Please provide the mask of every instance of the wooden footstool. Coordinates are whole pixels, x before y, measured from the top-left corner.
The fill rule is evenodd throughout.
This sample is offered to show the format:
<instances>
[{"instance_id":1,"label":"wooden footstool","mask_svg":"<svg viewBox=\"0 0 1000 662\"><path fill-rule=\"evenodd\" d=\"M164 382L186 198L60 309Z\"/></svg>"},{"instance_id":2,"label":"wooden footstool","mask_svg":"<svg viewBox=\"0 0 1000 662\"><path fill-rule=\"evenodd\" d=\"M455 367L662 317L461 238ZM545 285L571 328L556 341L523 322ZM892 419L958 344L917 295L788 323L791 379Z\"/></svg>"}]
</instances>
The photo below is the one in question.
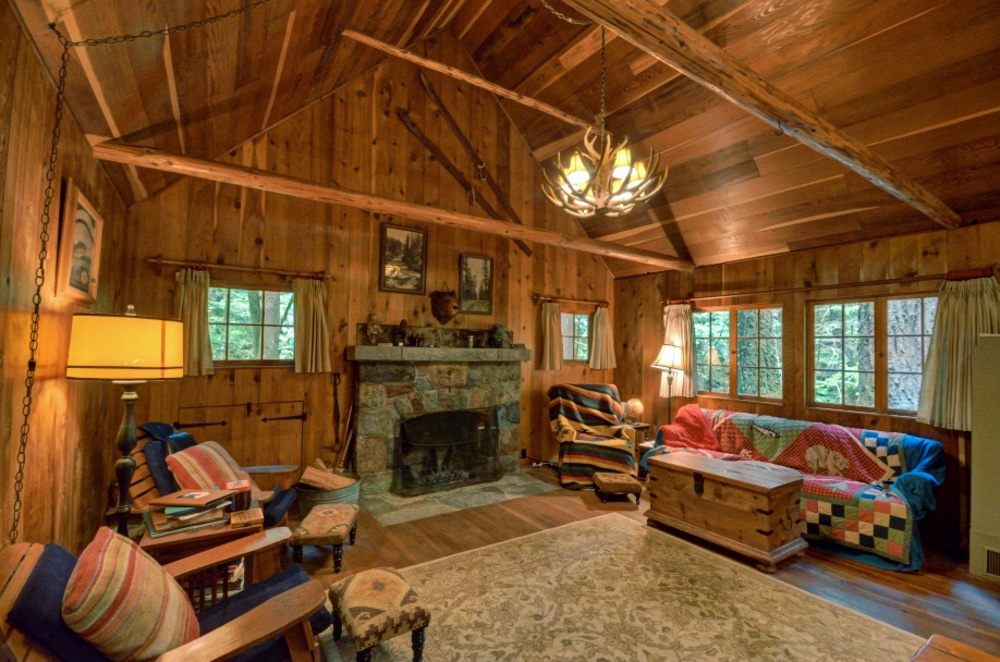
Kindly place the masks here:
<instances>
[{"instance_id":1,"label":"wooden footstool","mask_svg":"<svg viewBox=\"0 0 1000 662\"><path fill-rule=\"evenodd\" d=\"M422 662L426 628L430 622L430 611L401 575L393 568L377 568L363 571L332 584L329 590L329 597L331 601L334 630L334 640L339 641L344 626L356 647L356 662L367 662L370 658L375 645L406 632L411 632L413 662Z\"/></svg>"},{"instance_id":2,"label":"wooden footstool","mask_svg":"<svg viewBox=\"0 0 1000 662\"><path fill-rule=\"evenodd\" d=\"M344 539L349 536L351 545L355 543L357 527L356 519L360 508L353 504L322 504L313 507L308 514L294 531L290 543L292 547L294 563L302 563L302 545L333 545L334 572L340 572L342 564Z\"/></svg>"},{"instance_id":3,"label":"wooden footstool","mask_svg":"<svg viewBox=\"0 0 1000 662\"><path fill-rule=\"evenodd\" d=\"M635 478L626 474L606 472L595 472L593 478L597 494L602 502L606 502L608 495L624 495L627 500L629 494L635 495L636 508L639 507L643 487Z\"/></svg>"}]
</instances>

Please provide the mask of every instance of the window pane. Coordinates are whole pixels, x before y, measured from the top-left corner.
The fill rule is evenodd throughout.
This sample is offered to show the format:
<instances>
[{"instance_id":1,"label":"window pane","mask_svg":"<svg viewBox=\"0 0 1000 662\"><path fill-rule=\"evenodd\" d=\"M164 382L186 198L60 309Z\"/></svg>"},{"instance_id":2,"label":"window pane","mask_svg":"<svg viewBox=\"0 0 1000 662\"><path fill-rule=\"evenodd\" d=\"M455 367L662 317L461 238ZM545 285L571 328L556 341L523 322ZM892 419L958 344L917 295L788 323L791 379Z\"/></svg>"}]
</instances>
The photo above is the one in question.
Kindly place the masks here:
<instances>
[{"instance_id":1,"label":"window pane","mask_svg":"<svg viewBox=\"0 0 1000 662\"><path fill-rule=\"evenodd\" d=\"M281 327L279 343L278 360L294 360L294 342L295 336L294 327L286 327Z\"/></svg>"},{"instance_id":2,"label":"window pane","mask_svg":"<svg viewBox=\"0 0 1000 662\"><path fill-rule=\"evenodd\" d=\"M711 382L710 389L712 392L725 393L729 393L729 373L728 369L717 367L713 367L711 370Z\"/></svg>"},{"instance_id":3,"label":"window pane","mask_svg":"<svg viewBox=\"0 0 1000 662\"><path fill-rule=\"evenodd\" d=\"M936 317L936 313L938 301L938 297L926 297L923 299L924 307L924 327L923 332L926 334L932 334Z\"/></svg>"},{"instance_id":4,"label":"window pane","mask_svg":"<svg viewBox=\"0 0 1000 662\"><path fill-rule=\"evenodd\" d=\"M888 338L888 369L890 373L901 372L921 372L922 366L922 336L898 336Z\"/></svg>"},{"instance_id":5,"label":"window pane","mask_svg":"<svg viewBox=\"0 0 1000 662\"><path fill-rule=\"evenodd\" d=\"M585 337L581 338L574 338L575 359L581 361L587 361L589 358L589 349L588 338Z\"/></svg>"},{"instance_id":6,"label":"window pane","mask_svg":"<svg viewBox=\"0 0 1000 662\"><path fill-rule=\"evenodd\" d=\"M758 356L759 346L757 340L738 340L737 344L738 348L738 366L743 367L756 367L760 365Z\"/></svg>"},{"instance_id":7,"label":"window pane","mask_svg":"<svg viewBox=\"0 0 1000 662\"><path fill-rule=\"evenodd\" d=\"M208 298L208 320L210 323L215 322L224 323L226 320L226 299L228 290L224 288L214 288L210 287Z\"/></svg>"},{"instance_id":8,"label":"window pane","mask_svg":"<svg viewBox=\"0 0 1000 662\"><path fill-rule=\"evenodd\" d=\"M782 337L782 308L770 308L760 310L760 336L763 338L778 338Z\"/></svg>"},{"instance_id":9,"label":"window pane","mask_svg":"<svg viewBox=\"0 0 1000 662\"><path fill-rule=\"evenodd\" d=\"M730 313L727 311L711 312L711 327L712 337L719 338L728 338L730 334Z\"/></svg>"},{"instance_id":10,"label":"window pane","mask_svg":"<svg viewBox=\"0 0 1000 662\"><path fill-rule=\"evenodd\" d=\"M780 399L783 397L782 390L782 371L779 369L760 369L760 396L766 398Z\"/></svg>"},{"instance_id":11,"label":"window pane","mask_svg":"<svg viewBox=\"0 0 1000 662\"><path fill-rule=\"evenodd\" d=\"M837 369L838 370L843 367L843 341L838 338L831 338L827 339L817 339L815 349L815 366L817 370Z\"/></svg>"},{"instance_id":12,"label":"window pane","mask_svg":"<svg viewBox=\"0 0 1000 662\"><path fill-rule=\"evenodd\" d=\"M563 356L564 360L574 360L573 353L573 344L574 338L570 335L564 335L562 340L563 348Z\"/></svg>"},{"instance_id":13,"label":"window pane","mask_svg":"<svg viewBox=\"0 0 1000 662\"><path fill-rule=\"evenodd\" d=\"M567 313L561 313L561 327L562 335L565 337L573 335L574 323L574 315Z\"/></svg>"},{"instance_id":14,"label":"window pane","mask_svg":"<svg viewBox=\"0 0 1000 662\"><path fill-rule=\"evenodd\" d=\"M917 298L910 299L891 299L887 301L887 332L889 336L908 334L920 334L922 324L921 299Z\"/></svg>"},{"instance_id":15,"label":"window pane","mask_svg":"<svg viewBox=\"0 0 1000 662\"><path fill-rule=\"evenodd\" d=\"M764 367L779 368L782 366L781 353L781 339L766 339L760 341L760 365Z\"/></svg>"},{"instance_id":16,"label":"window pane","mask_svg":"<svg viewBox=\"0 0 1000 662\"><path fill-rule=\"evenodd\" d=\"M814 313L814 318L815 322L814 329L816 337L838 337L842 335L843 331L843 306L840 304L827 304L823 305L816 305Z\"/></svg>"},{"instance_id":17,"label":"window pane","mask_svg":"<svg viewBox=\"0 0 1000 662\"><path fill-rule=\"evenodd\" d=\"M575 315L575 335L580 336L585 338L589 337L589 315Z\"/></svg>"},{"instance_id":18,"label":"window pane","mask_svg":"<svg viewBox=\"0 0 1000 662\"><path fill-rule=\"evenodd\" d=\"M921 380L921 374L890 374L889 379L888 405L890 409L897 410L916 411L918 403Z\"/></svg>"},{"instance_id":19,"label":"window pane","mask_svg":"<svg viewBox=\"0 0 1000 662\"><path fill-rule=\"evenodd\" d=\"M264 360L277 360L280 355L280 338L283 327L275 326L267 326L263 328L263 339L262 356Z\"/></svg>"},{"instance_id":20,"label":"window pane","mask_svg":"<svg viewBox=\"0 0 1000 662\"><path fill-rule=\"evenodd\" d=\"M844 376L844 404L862 407L874 407L874 372L861 372L845 371Z\"/></svg>"},{"instance_id":21,"label":"window pane","mask_svg":"<svg viewBox=\"0 0 1000 662\"><path fill-rule=\"evenodd\" d=\"M253 291L234 289L230 289L230 300L229 319L230 323L251 324L261 324L261 305L263 292L259 291Z\"/></svg>"},{"instance_id":22,"label":"window pane","mask_svg":"<svg viewBox=\"0 0 1000 662\"><path fill-rule=\"evenodd\" d=\"M703 365L709 365L709 356L710 344L707 340L699 339L695 341L695 356L696 364Z\"/></svg>"},{"instance_id":23,"label":"window pane","mask_svg":"<svg viewBox=\"0 0 1000 662\"><path fill-rule=\"evenodd\" d=\"M226 326L223 324L209 324L209 329L210 341L212 349L212 359L218 361L225 360L226 356Z\"/></svg>"},{"instance_id":24,"label":"window pane","mask_svg":"<svg viewBox=\"0 0 1000 662\"><path fill-rule=\"evenodd\" d=\"M703 392L708 391L710 387L710 368L706 365L698 365L697 369L698 379L698 383L697 385L698 391Z\"/></svg>"},{"instance_id":25,"label":"window pane","mask_svg":"<svg viewBox=\"0 0 1000 662\"><path fill-rule=\"evenodd\" d=\"M286 313L281 304L281 293L272 291L262 291L263 299L263 323L269 325L279 325L286 323L282 316Z\"/></svg>"},{"instance_id":26,"label":"window pane","mask_svg":"<svg viewBox=\"0 0 1000 662\"><path fill-rule=\"evenodd\" d=\"M750 338L758 336L758 310L740 310L737 314L738 338Z\"/></svg>"},{"instance_id":27,"label":"window pane","mask_svg":"<svg viewBox=\"0 0 1000 662\"><path fill-rule=\"evenodd\" d=\"M719 366L729 366L729 347L728 336L726 340L713 340L711 348L711 364Z\"/></svg>"},{"instance_id":28,"label":"window pane","mask_svg":"<svg viewBox=\"0 0 1000 662\"><path fill-rule=\"evenodd\" d=\"M738 368L738 395L759 396L758 381L758 370L755 368Z\"/></svg>"},{"instance_id":29,"label":"window pane","mask_svg":"<svg viewBox=\"0 0 1000 662\"><path fill-rule=\"evenodd\" d=\"M229 327L228 360L260 360L260 327L255 326L237 325L231 324Z\"/></svg>"},{"instance_id":30,"label":"window pane","mask_svg":"<svg viewBox=\"0 0 1000 662\"><path fill-rule=\"evenodd\" d=\"M870 336L874 335L874 302L860 302L854 303L843 304L843 321L844 329L843 334L846 336Z\"/></svg>"},{"instance_id":31,"label":"window pane","mask_svg":"<svg viewBox=\"0 0 1000 662\"><path fill-rule=\"evenodd\" d=\"M710 334L710 313L702 312L694 312L693 316L694 334L695 338L707 338Z\"/></svg>"},{"instance_id":32,"label":"window pane","mask_svg":"<svg viewBox=\"0 0 1000 662\"><path fill-rule=\"evenodd\" d=\"M814 393L816 402L828 404L842 404L843 400L842 393L842 372L838 371L820 370L816 370L814 380Z\"/></svg>"},{"instance_id":33,"label":"window pane","mask_svg":"<svg viewBox=\"0 0 1000 662\"><path fill-rule=\"evenodd\" d=\"M865 371L874 369L874 338L845 338L844 343L844 366L845 370L860 370Z\"/></svg>"}]
</instances>

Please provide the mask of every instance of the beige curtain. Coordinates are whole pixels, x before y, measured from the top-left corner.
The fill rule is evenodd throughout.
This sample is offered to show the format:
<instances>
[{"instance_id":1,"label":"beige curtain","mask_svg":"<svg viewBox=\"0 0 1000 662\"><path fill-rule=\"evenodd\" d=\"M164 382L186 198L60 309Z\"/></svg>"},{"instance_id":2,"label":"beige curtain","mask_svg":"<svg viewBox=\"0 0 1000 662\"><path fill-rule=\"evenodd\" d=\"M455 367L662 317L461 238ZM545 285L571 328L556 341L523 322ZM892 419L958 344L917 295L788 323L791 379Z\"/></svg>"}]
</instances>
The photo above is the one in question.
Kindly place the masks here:
<instances>
[{"instance_id":1,"label":"beige curtain","mask_svg":"<svg viewBox=\"0 0 1000 662\"><path fill-rule=\"evenodd\" d=\"M293 279L293 290L295 302L295 373L331 372L332 367L330 356L330 337L327 313L327 289L325 281L313 279Z\"/></svg>"},{"instance_id":2,"label":"beige curtain","mask_svg":"<svg viewBox=\"0 0 1000 662\"><path fill-rule=\"evenodd\" d=\"M591 335L591 342L589 367L595 369L611 369L616 368L616 363L613 339L613 334L609 311L605 305L596 309L593 319L593 327Z\"/></svg>"},{"instance_id":3,"label":"beige curtain","mask_svg":"<svg viewBox=\"0 0 1000 662\"><path fill-rule=\"evenodd\" d=\"M664 344L671 343L681 346L684 358L684 370L683 374L675 372L671 392L672 396L691 397L696 396L695 387L695 376L693 317L690 304L675 304L664 306ZM665 370L661 376L660 397L667 397L667 378Z\"/></svg>"},{"instance_id":4,"label":"beige curtain","mask_svg":"<svg viewBox=\"0 0 1000 662\"><path fill-rule=\"evenodd\" d=\"M542 304L541 310L542 342L541 370L557 370L563 368L563 356L561 322L561 311L559 305L553 302L547 302Z\"/></svg>"},{"instance_id":5,"label":"beige curtain","mask_svg":"<svg viewBox=\"0 0 1000 662\"><path fill-rule=\"evenodd\" d=\"M208 322L208 295L210 279L206 270L182 269L176 273L175 308L175 316L184 323L184 353L185 375L198 376L214 374Z\"/></svg>"},{"instance_id":6,"label":"beige curtain","mask_svg":"<svg viewBox=\"0 0 1000 662\"><path fill-rule=\"evenodd\" d=\"M947 281L939 288L938 304L931 344L924 370L919 401L917 420L938 427L967 431L971 430L972 372L972 351L979 334L1000 334L1000 284L992 277L955 282Z\"/></svg>"}]
</instances>

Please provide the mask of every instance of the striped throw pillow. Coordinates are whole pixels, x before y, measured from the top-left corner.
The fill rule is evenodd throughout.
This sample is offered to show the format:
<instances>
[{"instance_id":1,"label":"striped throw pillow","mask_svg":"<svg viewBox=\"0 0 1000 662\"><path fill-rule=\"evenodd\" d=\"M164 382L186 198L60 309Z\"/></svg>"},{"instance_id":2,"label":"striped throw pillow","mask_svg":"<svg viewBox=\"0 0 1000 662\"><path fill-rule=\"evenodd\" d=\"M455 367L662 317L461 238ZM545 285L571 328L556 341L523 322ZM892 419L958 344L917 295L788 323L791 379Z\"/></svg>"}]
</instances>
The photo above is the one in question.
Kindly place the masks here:
<instances>
[{"instance_id":1,"label":"striped throw pillow","mask_svg":"<svg viewBox=\"0 0 1000 662\"><path fill-rule=\"evenodd\" d=\"M178 485L183 489L199 489L224 488L228 482L240 480L249 480L249 477L222 446L212 441L207 441L179 452L168 455L166 461Z\"/></svg>"},{"instance_id":2,"label":"striped throw pillow","mask_svg":"<svg viewBox=\"0 0 1000 662\"><path fill-rule=\"evenodd\" d=\"M192 606L180 585L155 561L130 540L103 526L81 555L67 585L63 599L62 615L66 624L111 660L143 660L152 658L199 637L199 625Z\"/></svg>"}]
</instances>

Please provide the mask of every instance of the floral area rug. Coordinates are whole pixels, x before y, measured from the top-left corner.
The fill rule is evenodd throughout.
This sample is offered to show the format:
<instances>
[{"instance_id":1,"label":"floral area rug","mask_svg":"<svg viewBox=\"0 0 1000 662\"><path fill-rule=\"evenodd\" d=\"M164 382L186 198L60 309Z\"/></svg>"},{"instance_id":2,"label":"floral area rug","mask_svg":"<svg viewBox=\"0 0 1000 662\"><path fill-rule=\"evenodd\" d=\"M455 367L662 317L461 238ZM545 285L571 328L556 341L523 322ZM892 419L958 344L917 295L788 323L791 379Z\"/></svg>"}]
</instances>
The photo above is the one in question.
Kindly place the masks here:
<instances>
[{"instance_id":1,"label":"floral area rug","mask_svg":"<svg viewBox=\"0 0 1000 662\"><path fill-rule=\"evenodd\" d=\"M507 473L499 480L455 489L412 497L402 497L387 493L361 497L359 502L361 507L373 515L382 527L476 507L555 490L559 487L523 474Z\"/></svg>"},{"instance_id":2,"label":"floral area rug","mask_svg":"<svg viewBox=\"0 0 1000 662\"><path fill-rule=\"evenodd\" d=\"M524 661L731 661L885 662L910 660L924 639L817 597L760 572L622 516L609 514L404 569L403 573L417 593L431 604L432 621L427 630L425 659L429 662ZM373 660L412 660L408 634L378 645ZM354 659L355 650L346 635L337 647L330 639L332 628L320 636L331 662Z\"/></svg>"}]
</instances>

